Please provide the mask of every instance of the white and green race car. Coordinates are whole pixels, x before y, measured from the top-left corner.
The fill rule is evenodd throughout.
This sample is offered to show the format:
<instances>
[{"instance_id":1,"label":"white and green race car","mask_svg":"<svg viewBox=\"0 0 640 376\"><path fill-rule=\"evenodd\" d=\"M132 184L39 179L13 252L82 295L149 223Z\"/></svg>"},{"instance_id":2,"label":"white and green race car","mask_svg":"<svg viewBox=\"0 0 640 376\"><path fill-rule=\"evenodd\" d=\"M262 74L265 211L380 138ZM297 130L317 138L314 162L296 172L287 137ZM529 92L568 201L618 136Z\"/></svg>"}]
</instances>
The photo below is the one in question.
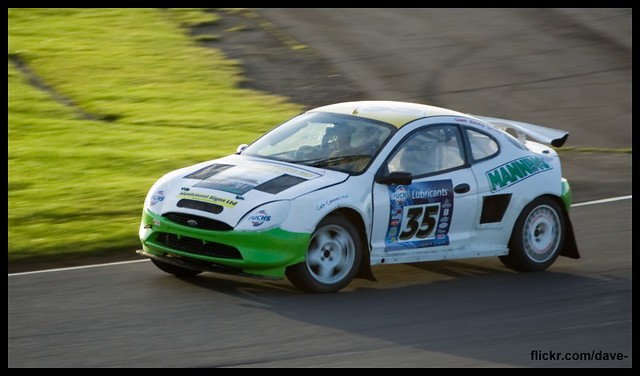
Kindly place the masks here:
<instances>
[{"instance_id":1,"label":"white and green race car","mask_svg":"<svg viewBox=\"0 0 640 376\"><path fill-rule=\"evenodd\" d=\"M561 147L569 133L520 122L476 116L427 105L387 101L364 101L334 104L310 110L281 124L248 146L242 144L233 155L170 172L155 183L146 198L139 233L143 249L137 252L151 259L160 270L185 278L206 271L272 278L288 278L297 288L314 292L337 292L357 277L373 279L372 265L497 256L506 266L521 271L541 271L550 266L559 255L579 258L569 213L572 191L563 176L557 152L544 144Z\"/></svg>"}]
</instances>

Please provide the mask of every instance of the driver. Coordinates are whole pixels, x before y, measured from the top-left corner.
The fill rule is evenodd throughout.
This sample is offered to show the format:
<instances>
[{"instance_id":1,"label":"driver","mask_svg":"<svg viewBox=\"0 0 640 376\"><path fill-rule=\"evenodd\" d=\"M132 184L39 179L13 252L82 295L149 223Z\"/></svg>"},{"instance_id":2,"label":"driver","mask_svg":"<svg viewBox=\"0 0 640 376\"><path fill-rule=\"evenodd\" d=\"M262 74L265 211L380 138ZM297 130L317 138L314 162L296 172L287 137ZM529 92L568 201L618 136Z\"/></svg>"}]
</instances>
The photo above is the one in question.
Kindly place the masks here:
<instances>
[{"instance_id":1,"label":"driver","mask_svg":"<svg viewBox=\"0 0 640 376\"><path fill-rule=\"evenodd\" d=\"M331 151L329 155L329 159L335 159L336 166L354 172L360 172L368 165L371 153L366 150L362 146L358 147L354 147L352 143L352 136L355 131L353 127L349 125L339 124L332 131L334 135L331 144Z\"/></svg>"},{"instance_id":2,"label":"driver","mask_svg":"<svg viewBox=\"0 0 640 376\"><path fill-rule=\"evenodd\" d=\"M351 137L352 129L350 126L342 124L336 124L333 129L333 133L334 135L332 143L331 141L332 150L329 156L332 158L337 157L349 155L352 150L351 141Z\"/></svg>"}]
</instances>

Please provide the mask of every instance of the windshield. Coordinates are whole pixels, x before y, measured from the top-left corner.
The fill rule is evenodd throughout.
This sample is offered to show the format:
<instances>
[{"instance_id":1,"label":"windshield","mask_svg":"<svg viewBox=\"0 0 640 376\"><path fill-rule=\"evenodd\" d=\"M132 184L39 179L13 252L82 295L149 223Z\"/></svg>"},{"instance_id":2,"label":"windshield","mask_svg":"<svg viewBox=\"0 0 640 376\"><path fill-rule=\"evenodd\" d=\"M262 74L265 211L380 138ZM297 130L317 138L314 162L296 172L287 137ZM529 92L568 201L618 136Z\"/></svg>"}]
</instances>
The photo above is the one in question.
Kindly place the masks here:
<instances>
[{"instance_id":1,"label":"windshield","mask_svg":"<svg viewBox=\"0 0 640 376\"><path fill-rule=\"evenodd\" d=\"M242 155L247 155L323 168L332 169L352 173L360 173L365 169L387 139L395 132L396 128L383 122L347 115L315 112L300 115L275 128L269 132L242 151Z\"/></svg>"}]
</instances>

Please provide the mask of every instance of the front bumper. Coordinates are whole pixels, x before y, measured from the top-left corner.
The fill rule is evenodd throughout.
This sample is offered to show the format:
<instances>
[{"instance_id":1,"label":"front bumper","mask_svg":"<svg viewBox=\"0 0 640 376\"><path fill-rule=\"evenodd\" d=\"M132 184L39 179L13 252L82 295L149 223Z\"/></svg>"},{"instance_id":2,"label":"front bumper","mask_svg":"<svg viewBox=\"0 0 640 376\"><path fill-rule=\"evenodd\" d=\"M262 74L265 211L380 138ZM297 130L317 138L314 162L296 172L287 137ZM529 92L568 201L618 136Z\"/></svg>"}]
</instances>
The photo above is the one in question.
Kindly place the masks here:
<instances>
[{"instance_id":1,"label":"front bumper","mask_svg":"<svg viewBox=\"0 0 640 376\"><path fill-rule=\"evenodd\" d=\"M142 255L162 261L175 261L190 265L191 269L275 278L283 278L286 267L304 261L311 234L307 233L295 233L276 228L264 231L219 231L194 228L176 223L162 216L145 210L143 214L139 233L143 249Z\"/></svg>"}]
</instances>

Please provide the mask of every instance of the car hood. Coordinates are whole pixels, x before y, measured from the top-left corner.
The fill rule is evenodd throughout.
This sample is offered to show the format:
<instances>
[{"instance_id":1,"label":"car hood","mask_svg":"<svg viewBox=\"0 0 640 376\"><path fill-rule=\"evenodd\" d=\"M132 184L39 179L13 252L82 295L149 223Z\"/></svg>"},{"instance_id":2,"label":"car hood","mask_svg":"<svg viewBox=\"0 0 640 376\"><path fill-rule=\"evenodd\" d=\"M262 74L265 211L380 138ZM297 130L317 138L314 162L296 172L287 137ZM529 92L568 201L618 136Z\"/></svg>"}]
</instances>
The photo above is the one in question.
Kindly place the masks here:
<instances>
[{"instance_id":1,"label":"car hood","mask_svg":"<svg viewBox=\"0 0 640 376\"><path fill-rule=\"evenodd\" d=\"M151 199L152 211L156 212L161 208L161 214L172 212L187 213L215 219L234 226L250 211L266 203L281 200L290 200L306 193L343 182L348 178L348 174L340 172L253 157L236 155L226 157L202 163L175 171L169 175L167 180L153 193L152 197L158 197L163 202L154 209L154 198Z\"/></svg>"}]
</instances>

